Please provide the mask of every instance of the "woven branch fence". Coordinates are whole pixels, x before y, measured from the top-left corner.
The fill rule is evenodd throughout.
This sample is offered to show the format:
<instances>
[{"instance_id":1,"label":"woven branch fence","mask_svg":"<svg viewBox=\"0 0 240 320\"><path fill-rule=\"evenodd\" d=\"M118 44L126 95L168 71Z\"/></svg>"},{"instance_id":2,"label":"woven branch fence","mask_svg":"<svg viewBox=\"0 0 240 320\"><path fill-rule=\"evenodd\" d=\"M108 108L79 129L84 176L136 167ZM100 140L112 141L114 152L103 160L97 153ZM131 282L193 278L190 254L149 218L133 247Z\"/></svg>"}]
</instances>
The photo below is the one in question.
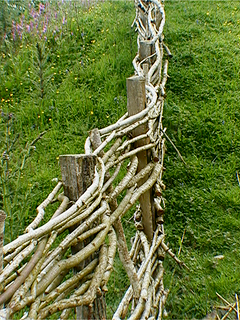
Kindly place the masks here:
<instances>
[{"instance_id":1,"label":"woven branch fence","mask_svg":"<svg viewBox=\"0 0 240 320\"><path fill-rule=\"evenodd\" d=\"M162 180L166 133L162 125L162 117L167 76L168 58L172 55L163 41L163 29L165 22L165 15L163 2L156 0L135 0L136 14L134 24L138 33L138 52L133 62L135 75L127 79L127 113L115 123L105 128L91 130L85 144L85 155L63 155L59 157L62 174L62 181L58 183L49 195L38 207L35 219L17 239L1 247L2 253L0 280L1 287L0 304L2 308L0 312L0 319L10 319L15 316L22 319L45 319L56 313L59 319L70 319L76 310L77 319L91 319L94 314L100 319L106 319L105 295L107 294L107 286L113 267L117 247L119 256L128 277L130 285L113 316L113 320L122 319L162 319L167 293L163 281L163 260L167 251L179 264L183 265L166 245L163 222L164 206L162 191L165 187ZM128 249L121 218L130 210L134 212L133 219L136 229L136 233L131 242L131 250ZM49 215L51 204L59 201L59 206L49 220ZM4 212L1 213L1 242L3 237Z\"/></svg>"}]
</instances>

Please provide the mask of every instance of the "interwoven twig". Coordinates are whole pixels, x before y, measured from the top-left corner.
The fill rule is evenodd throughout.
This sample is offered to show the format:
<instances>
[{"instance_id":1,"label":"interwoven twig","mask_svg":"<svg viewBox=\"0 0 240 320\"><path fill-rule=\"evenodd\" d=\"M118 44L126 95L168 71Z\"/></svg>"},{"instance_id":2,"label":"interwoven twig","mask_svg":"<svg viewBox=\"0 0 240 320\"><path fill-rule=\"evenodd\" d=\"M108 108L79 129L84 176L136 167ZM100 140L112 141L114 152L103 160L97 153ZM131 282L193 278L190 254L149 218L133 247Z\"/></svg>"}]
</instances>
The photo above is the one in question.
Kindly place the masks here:
<instances>
[{"instance_id":1,"label":"interwoven twig","mask_svg":"<svg viewBox=\"0 0 240 320\"><path fill-rule=\"evenodd\" d=\"M164 201L162 197L162 191L165 187L162 181L163 165L165 149L164 129L162 125L162 118L168 62L167 58L172 54L163 42L163 30L165 19L163 3L159 0L135 0L136 16L134 23L138 32L138 44L139 50L133 62L136 75L145 77L147 106L142 112L130 117L126 114L114 124L95 132L95 138L90 135L85 144L85 154L92 154L97 156L94 182L72 206L61 191L62 185L60 181L44 202L37 209L37 215L33 222L26 228L25 233L3 247L5 267L0 275L0 280L4 288L0 297L0 304L5 306L0 312L3 319L8 319L15 313L27 307L27 311L22 319L44 319L55 312L62 311L61 319L67 319L71 308L81 305L91 305L100 290L107 291L107 284L112 270L117 244L119 248L120 257L128 275L131 283L112 319L161 319L167 294L163 284L163 271L162 258L169 249L164 243L165 236L163 226ZM137 207L134 217L135 224L137 229L130 252L128 252L120 218L137 203L140 196L150 189L154 189L154 204L156 212L156 226L151 244L143 231L141 219L141 210ZM144 169L137 173L138 160L137 154L144 150L150 150L152 159ZM69 255L69 249L76 243L89 238L88 244L74 255ZM46 221L45 212L51 203L57 201L61 203L50 220ZM130 132L144 123L148 125L148 133L132 138ZM152 53L141 61L139 53L143 42L151 47ZM79 272L72 274L71 270L84 260L90 262ZM133 143L148 138L149 142L143 146L132 149ZM119 171L129 165L124 178L120 179ZM64 230L77 225L72 233L66 235ZM97 253L91 261L86 259ZM98 141L93 140L97 137Z\"/></svg>"}]
</instances>

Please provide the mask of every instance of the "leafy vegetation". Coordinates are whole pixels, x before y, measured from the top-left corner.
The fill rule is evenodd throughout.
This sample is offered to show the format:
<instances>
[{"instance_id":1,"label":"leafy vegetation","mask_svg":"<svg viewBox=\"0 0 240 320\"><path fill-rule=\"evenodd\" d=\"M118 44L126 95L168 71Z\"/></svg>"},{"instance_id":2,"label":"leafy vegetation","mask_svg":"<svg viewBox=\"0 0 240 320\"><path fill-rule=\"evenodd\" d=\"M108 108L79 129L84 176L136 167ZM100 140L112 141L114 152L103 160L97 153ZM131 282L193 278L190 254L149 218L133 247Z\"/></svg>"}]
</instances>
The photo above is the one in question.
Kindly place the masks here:
<instances>
[{"instance_id":1,"label":"leafy vegetation","mask_svg":"<svg viewBox=\"0 0 240 320\"><path fill-rule=\"evenodd\" d=\"M240 152L239 105L240 9L236 2L208 1L177 1L167 0L165 4L166 13L165 40L174 55L170 63L164 114L164 125L169 136L181 153L187 165L182 162L172 145L168 141L165 162L166 169L164 179L167 186L165 193L166 203L165 228L170 246L176 253L181 246L181 259L190 267L190 272L180 269L168 256L165 262L165 286L170 289L166 307L169 319L183 319L202 318L218 301L216 291L230 301L240 292L239 278L240 240L240 192L238 179ZM87 132L94 127L104 127L116 121L126 111L126 78L133 73L132 60L137 51L136 34L130 27L135 15L134 2L116 1L82 5L78 2L45 2L35 1L30 4L25 0L8 2L1 0L0 27L1 46L0 65L0 146L1 154L0 177L0 206L7 213L5 243L15 238L33 218L36 207L54 187L53 178L60 177L58 158L60 154L82 153ZM117 261L109 286L109 302L108 313L110 317L127 285L124 272ZM225 257L221 260L215 259L220 255Z\"/></svg>"}]
</instances>

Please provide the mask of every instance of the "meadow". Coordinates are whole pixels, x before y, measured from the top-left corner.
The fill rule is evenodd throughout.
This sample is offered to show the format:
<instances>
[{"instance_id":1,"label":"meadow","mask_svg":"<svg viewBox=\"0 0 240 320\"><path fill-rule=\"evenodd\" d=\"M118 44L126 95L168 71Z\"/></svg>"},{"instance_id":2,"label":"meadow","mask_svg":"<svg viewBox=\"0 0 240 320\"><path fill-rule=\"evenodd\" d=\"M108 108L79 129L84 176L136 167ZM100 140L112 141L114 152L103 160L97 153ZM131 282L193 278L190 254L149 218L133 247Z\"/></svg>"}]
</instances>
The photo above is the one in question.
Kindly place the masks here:
<instances>
[{"instance_id":1,"label":"meadow","mask_svg":"<svg viewBox=\"0 0 240 320\"><path fill-rule=\"evenodd\" d=\"M240 139L239 71L240 59L240 8L237 1L190 1L166 0L165 6L166 13L165 40L173 55L169 67L163 123L172 142L168 140L164 174L166 207L165 216L165 229L169 245L189 267L190 271L179 268L171 258L167 257L165 261L165 287L170 290L166 306L169 319L200 319L210 312L214 306L221 304L216 292L231 302L240 294L240 183L239 179ZM55 184L55 177L60 179L59 154L84 153L84 142L89 130L96 127L101 128L113 123L126 112L126 78L133 74L132 61L137 51L136 33L131 27L135 14L134 1L106 1L97 3L56 1L48 2L19 0L8 2L1 0L0 19L0 113L0 206L7 214L5 226L5 243L14 239L34 217L36 206L43 201ZM127 286L124 273L117 261L109 284L108 303L109 319ZM178 156L177 147L185 162ZM128 230L128 220L124 224ZM129 228L129 238L133 229Z\"/></svg>"}]
</instances>

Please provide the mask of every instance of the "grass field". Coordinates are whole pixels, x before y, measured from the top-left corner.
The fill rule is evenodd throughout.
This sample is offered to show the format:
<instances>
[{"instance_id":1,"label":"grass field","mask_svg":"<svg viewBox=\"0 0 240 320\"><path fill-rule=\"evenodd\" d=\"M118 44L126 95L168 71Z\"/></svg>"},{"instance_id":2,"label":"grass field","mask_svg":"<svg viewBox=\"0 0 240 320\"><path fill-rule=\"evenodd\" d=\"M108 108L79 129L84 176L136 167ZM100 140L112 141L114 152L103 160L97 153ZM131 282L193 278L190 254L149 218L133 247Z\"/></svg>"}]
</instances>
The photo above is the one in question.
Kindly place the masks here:
<instances>
[{"instance_id":1,"label":"grass field","mask_svg":"<svg viewBox=\"0 0 240 320\"><path fill-rule=\"evenodd\" d=\"M191 272L180 269L170 257L165 260L165 286L170 289L166 307L169 319L200 319L210 312L214 305L222 304L215 292L232 302L236 293L240 295L240 185L238 179L240 168L240 107L239 102L240 82L239 76L240 54L240 7L237 1L176 1L165 0L166 15L165 40L173 55L169 65L164 116L164 125L170 138L185 160L186 166L181 160L171 143L167 142L164 179L167 188L165 192L166 205L165 228L169 245L176 254L181 247L180 257L187 265ZM1 155L0 206L7 214L5 238L6 243L16 237L33 218L36 207L54 187L53 177L60 177L58 158L60 154L82 153L87 132L94 127L103 127L116 121L126 110L126 78L133 74L132 60L137 52L136 35L131 25L135 15L134 3L130 1L113 1L82 7L73 2L70 10L69 3L62 3L56 17L56 7L45 8L40 12L38 6L29 8L26 1L18 0L16 8L1 0L0 27L1 44L0 67L0 143ZM108 312L110 317L126 287L121 266L117 263L109 285ZM38 9L39 24L29 31L33 17ZM45 21L46 10L58 22L54 25Z\"/></svg>"},{"instance_id":2,"label":"grass field","mask_svg":"<svg viewBox=\"0 0 240 320\"><path fill-rule=\"evenodd\" d=\"M234 300L234 294L240 292L240 270L239 266L240 252L240 187L237 177L240 166L239 96L240 88L239 78L240 52L240 8L238 3L234 1L167 1L165 6L167 17L165 36L174 56L170 65L164 124L168 129L168 134L181 153L188 166L185 166L169 143L165 162L167 169L165 176L167 187L165 196L167 201L166 230L170 244L175 246L176 252L183 235L185 234L181 256L192 272L183 272L178 269L172 279L171 271L174 266L172 262L166 266L167 278L172 281L168 303L171 318L189 319L202 317L215 305L221 302L216 295L216 291L230 301ZM214 256L224 255L224 260L214 260Z\"/></svg>"}]
</instances>

